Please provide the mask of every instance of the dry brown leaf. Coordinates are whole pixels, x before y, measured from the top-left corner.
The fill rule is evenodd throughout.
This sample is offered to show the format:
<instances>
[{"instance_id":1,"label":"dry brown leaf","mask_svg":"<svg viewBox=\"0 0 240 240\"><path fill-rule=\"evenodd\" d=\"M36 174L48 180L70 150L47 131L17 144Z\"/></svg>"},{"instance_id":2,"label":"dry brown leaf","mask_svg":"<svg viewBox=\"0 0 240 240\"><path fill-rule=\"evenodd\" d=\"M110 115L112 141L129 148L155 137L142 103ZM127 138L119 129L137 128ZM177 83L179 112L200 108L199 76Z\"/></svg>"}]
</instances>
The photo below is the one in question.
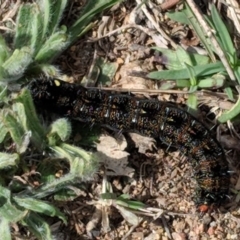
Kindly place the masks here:
<instances>
[{"instance_id":1,"label":"dry brown leaf","mask_svg":"<svg viewBox=\"0 0 240 240\"><path fill-rule=\"evenodd\" d=\"M100 141L97 145L97 156L99 159L101 163L103 163L106 169L106 174L109 176L127 176L132 177L133 175L134 169L131 168L127 166L128 164L128 157L129 153L125 151L124 150L126 146L126 140L121 142L119 145L119 143L116 139L110 136L100 136Z\"/></svg>"},{"instance_id":2,"label":"dry brown leaf","mask_svg":"<svg viewBox=\"0 0 240 240\"><path fill-rule=\"evenodd\" d=\"M130 63L124 65L120 68L119 75L121 76L121 80L116 83L118 84L114 84L113 87L119 87L127 89L146 89L148 88L146 84L146 79L139 77L134 76L130 76L130 73L133 71L138 71L136 72L142 71L142 69L138 64L134 62L130 62Z\"/></svg>"},{"instance_id":3,"label":"dry brown leaf","mask_svg":"<svg viewBox=\"0 0 240 240\"><path fill-rule=\"evenodd\" d=\"M135 145L138 149L139 153L145 154L147 150L153 151L151 150L156 149L155 142L156 141L152 138L143 136L139 134L135 133L129 133L129 135L135 144Z\"/></svg>"}]
</instances>

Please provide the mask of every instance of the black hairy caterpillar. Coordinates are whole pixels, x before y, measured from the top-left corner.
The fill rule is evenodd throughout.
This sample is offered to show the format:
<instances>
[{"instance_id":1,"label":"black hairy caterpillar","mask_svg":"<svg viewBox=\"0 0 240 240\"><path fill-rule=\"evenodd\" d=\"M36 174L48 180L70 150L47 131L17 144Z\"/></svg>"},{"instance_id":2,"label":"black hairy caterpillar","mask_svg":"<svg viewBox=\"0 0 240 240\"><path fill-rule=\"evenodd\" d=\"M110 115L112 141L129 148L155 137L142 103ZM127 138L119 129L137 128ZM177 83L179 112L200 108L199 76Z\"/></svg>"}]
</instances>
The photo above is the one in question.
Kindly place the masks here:
<instances>
[{"instance_id":1,"label":"black hairy caterpillar","mask_svg":"<svg viewBox=\"0 0 240 240\"><path fill-rule=\"evenodd\" d=\"M186 155L190 160L194 170L198 186L196 193L195 202L200 211L206 211L210 205L221 203L227 196L230 180L227 161L225 156L224 151L216 139L212 137L211 132L199 121L187 112L180 108L175 104L154 99L142 99L126 94L118 94L100 90L92 89L87 89L79 85L69 83L55 79L41 79L33 81L28 85L35 104L49 110L54 111L59 114L91 124L100 124L114 130L126 132L136 132L140 134L158 139L167 146L176 148Z\"/></svg>"}]
</instances>

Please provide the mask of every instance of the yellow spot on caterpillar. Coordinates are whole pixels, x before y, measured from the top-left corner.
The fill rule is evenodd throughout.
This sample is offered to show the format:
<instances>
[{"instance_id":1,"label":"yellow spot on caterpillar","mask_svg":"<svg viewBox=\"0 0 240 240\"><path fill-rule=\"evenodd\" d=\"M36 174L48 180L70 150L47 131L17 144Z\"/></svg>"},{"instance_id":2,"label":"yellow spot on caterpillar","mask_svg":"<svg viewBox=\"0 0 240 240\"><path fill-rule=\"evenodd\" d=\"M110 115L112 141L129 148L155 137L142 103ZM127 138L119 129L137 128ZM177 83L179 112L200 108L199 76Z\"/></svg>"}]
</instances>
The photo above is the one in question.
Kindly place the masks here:
<instances>
[{"instance_id":1,"label":"yellow spot on caterpillar","mask_svg":"<svg viewBox=\"0 0 240 240\"><path fill-rule=\"evenodd\" d=\"M60 86L61 84L59 80L55 79L54 82L56 86Z\"/></svg>"}]
</instances>

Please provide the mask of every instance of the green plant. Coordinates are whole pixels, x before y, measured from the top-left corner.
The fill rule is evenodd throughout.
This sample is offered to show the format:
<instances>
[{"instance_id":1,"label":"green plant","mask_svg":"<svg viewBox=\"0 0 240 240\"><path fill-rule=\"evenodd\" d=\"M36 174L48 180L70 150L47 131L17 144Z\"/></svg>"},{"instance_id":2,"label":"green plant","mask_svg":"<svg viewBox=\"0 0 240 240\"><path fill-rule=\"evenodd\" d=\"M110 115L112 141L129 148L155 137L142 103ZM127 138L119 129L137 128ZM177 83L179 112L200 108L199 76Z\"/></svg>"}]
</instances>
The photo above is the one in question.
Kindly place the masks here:
<instances>
[{"instance_id":1,"label":"green plant","mask_svg":"<svg viewBox=\"0 0 240 240\"><path fill-rule=\"evenodd\" d=\"M13 81L21 80L21 78L31 76L39 76L39 74L43 74L53 76L57 76L59 72L58 68L51 64L62 52L93 26L91 22L94 16L109 7L121 1L120 0L88 1L79 18L72 25L68 27L60 24L63 14L68 2L67 0L40 0L33 3L26 3L21 5L17 17L15 33L13 39L13 43L12 47L8 46L3 36L0 36L0 74L1 84Z\"/></svg>"},{"instance_id":2,"label":"green plant","mask_svg":"<svg viewBox=\"0 0 240 240\"><path fill-rule=\"evenodd\" d=\"M11 35L13 42L8 46L5 36L0 35L0 100L2 108L0 110L0 129L1 133L0 142L1 147L0 158L1 183L0 188L0 229L3 239L11 239L11 223L20 223L33 232L38 239L53 239L49 226L43 216L55 216L66 222L66 217L54 206L45 200L50 195L59 200L74 199L77 195L68 186L78 184L91 178L98 168L98 162L95 156L78 147L66 143L71 134L71 126L69 121L65 118L57 120L48 126L43 125L38 118L29 91L25 88L18 94L10 92L11 86L17 86L16 83L28 82L33 77L39 77L40 75L55 76L59 75L59 69L51 63L78 38L92 27L92 19L97 14L121 0L92 0L88 1L79 18L70 27L59 25L67 5L68 0L41 0L31 3L23 3L18 12L16 23L16 27ZM41 186L37 187L30 181L20 181L23 174L33 176ZM58 169L69 169L58 179L55 174ZM31 159L38 170L31 173L32 164L28 165ZM37 155L35 160L31 157Z\"/></svg>"},{"instance_id":3,"label":"green plant","mask_svg":"<svg viewBox=\"0 0 240 240\"><path fill-rule=\"evenodd\" d=\"M230 100L235 101L236 97L235 85L240 84L240 63L237 57L236 50L233 44L230 36L225 25L221 19L214 5L212 5L210 17L204 16L208 25L205 29L199 22L195 15L186 2L182 11L167 14L170 18L179 22L189 25L193 28L207 51L208 56L203 56L199 54L195 54L189 53L181 48L174 50L176 51L157 48L154 49L161 52L166 66L168 70L152 72L147 75L149 78L161 81L174 81L176 87L185 88L189 88L190 97L187 104L195 109L197 108L197 96L194 94L190 94L199 89L204 89L209 88L214 89L219 88L223 88ZM240 113L240 102L238 101L232 109L221 115L218 119L219 122L225 122L234 118ZM161 86L164 88L168 88L172 85L168 83ZM219 60L216 60L215 54L219 56Z\"/></svg>"}]
</instances>

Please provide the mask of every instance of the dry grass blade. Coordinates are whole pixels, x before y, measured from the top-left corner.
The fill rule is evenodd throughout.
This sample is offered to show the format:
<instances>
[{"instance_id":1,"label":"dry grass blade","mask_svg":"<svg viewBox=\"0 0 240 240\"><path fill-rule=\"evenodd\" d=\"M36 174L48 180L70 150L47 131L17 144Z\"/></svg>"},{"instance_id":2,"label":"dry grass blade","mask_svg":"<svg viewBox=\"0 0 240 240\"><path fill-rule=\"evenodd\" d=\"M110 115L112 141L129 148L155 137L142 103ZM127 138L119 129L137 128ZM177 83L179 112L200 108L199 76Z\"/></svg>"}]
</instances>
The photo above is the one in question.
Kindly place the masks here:
<instances>
[{"instance_id":1,"label":"dry grass blade","mask_svg":"<svg viewBox=\"0 0 240 240\"><path fill-rule=\"evenodd\" d=\"M239 2L238 2L235 0L226 0L226 4L228 7L230 17L234 23L236 29L239 35L240 33L240 7ZM225 4L224 2L221 3Z\"/></svg>"}]
</instances>

